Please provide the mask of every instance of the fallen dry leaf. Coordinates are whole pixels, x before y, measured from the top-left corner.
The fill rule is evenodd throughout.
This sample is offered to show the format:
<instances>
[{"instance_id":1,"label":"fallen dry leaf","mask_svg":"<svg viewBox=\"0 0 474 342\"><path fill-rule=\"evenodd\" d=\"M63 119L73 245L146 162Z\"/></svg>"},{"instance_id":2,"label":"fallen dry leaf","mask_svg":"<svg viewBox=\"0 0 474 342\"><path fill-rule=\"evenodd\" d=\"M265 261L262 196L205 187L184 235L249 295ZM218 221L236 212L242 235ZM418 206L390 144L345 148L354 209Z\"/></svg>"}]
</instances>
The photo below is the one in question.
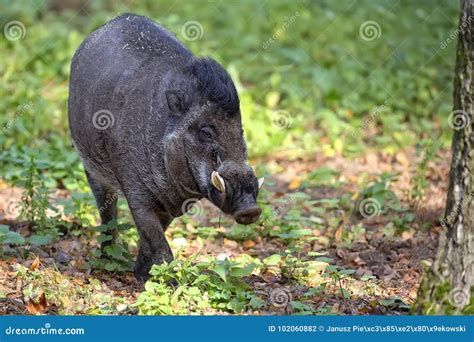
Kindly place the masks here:
<instances>
[{"instance_id":1,"label":"fallen dry leaf","mask_svg":"<svg viewBox=\"0 0 474 342\"><path fill-rule=\"evenodd\" d=\"M224 238L224 246L230 248L237 248L237 242L233 240L231 240Z\"/></svg>"},{"instance_id":2,"label":"fallen dry leaf","mask_svg":"<svg viewBox=\"0 0 474 342\"><path fill-rule=\"evenodd\" d=\"M30 270L34 271L35 270L39 267L41 262L40 263L40 259L39 256L36 256L36 257L32 263L30 267Z\"/></svg>"},{"instance_id":3,"label":"fallen dry leaf","mask_svg":"<svg viewBox=\"0 0 474 342\"><path fill-rule=\"evenodd\" d=\"M34 315L44 313L47 308L47 304L46 299L44 292L43 291L39 297L38 296L38 301L34 301L30 298L27 303L26 308L28 312L29 313Z\"/></svg>"},{"instance_id":4,"label":"fallen dry leaf","mask_svg":"<svg viewBox=\"0 0 474 342\"><path fill-rule=\"evenodd\" d=\"M411 231L403 231L401 235L402 239L405 241L412 239L414 234L414 231L410 230Z\"/></svg>"},{"instance_id":5,"label":"fallen dry leaf","mask_svg":"<svg viewBox=\"0 0 474 342\"><path fill-rule=\"evenodd\" d=\"M242 245L243 245L243 247L247 249L250 248L254 247L257 244L253 241L251 240L247 240L245 241L244 241Z\"/></svg>"},{"instance_id":6,"label":"fallen dry leaf","mask_svg":"<svg viewBox=\"0 0 474 342\"><path fill-rule=\"evenodd\" d=\"M342 238L343 226L341 223L335 233L335 241L337 242L341 242Z\"/></svg>"},{"instance_id":7,"label":"fallen dry leaf","mask_svg":"<svg viewBox=\"0 0 474 342\"><path fill-rule=\"evenodd\" d=\"M395 157L398 162L405 168L408 169L408 168L410 164L406 156L403 152L398 152Z\"/></svg>"},{"instance_id":8,"label":"fallen dry leaf","mask_svg":"<svg viewBox=\"0 0 474 342\"><path fill-rule=\"evenodd\" d=\"M288 186L289 189L294 190L299 188L301 184L301 180L297 177L295 178L294 178Z\"/></svg>"}]
</instances>

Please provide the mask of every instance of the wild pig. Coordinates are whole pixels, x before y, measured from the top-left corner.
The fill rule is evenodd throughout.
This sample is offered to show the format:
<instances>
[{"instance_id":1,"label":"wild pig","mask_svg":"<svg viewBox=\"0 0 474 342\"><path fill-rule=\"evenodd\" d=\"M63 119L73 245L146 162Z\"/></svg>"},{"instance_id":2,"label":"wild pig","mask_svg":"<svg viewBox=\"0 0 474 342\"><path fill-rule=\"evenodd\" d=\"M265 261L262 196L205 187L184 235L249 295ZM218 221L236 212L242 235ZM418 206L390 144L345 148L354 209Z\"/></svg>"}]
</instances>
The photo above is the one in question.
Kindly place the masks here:
<instances>
[{"instance_id":1,"label":"wild pig","mask_svg":"<svg viewBox=\"0 0 474 342\"><path fill-rule=\"evenodd\" d=\"M172 260L173 255L164 233L173 218L183 215L189 207L186 203L206 197L225 213L232 215L237 222L244 224L254 223L262 213L256 202L260 183L246 162L246 146L242 128L238 94L228 73L213 59L196 57L168 31L148 18L131 14L124 14L112 20L88 36L77 50L71 64L69 100L68 104L69 122L73 142L83 162L89 183L96 200L103 225L116 218L117 194L125 196L140 236L139 252L134 270L137 280L147 280L151 265Z\"/></svg>"}]
</instances>

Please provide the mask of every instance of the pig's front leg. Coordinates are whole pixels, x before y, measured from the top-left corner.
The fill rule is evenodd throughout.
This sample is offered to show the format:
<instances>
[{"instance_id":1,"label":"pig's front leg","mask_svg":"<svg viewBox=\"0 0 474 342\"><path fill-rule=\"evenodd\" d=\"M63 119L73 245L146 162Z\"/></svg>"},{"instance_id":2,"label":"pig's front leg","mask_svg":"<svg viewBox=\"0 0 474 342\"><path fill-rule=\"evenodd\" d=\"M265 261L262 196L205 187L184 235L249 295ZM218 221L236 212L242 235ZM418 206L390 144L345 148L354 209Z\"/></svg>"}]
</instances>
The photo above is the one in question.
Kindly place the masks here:
<instances>
[{"instance_id":1,"label":"pig's front leg","mask_svg":"<svg viewBox=\"0 0 474 342\"><path fill-rule=\"evenodd\" d=\"M135 277L140 281L144 282L150 277L149 272L153 264L160 264L164 261L169 262L173 261L173 254L164 234L168 222L162 222L167 220L161 219L155 210L151 209L133 208L131 205L130 209L140 236L140 242L138 255L134 270Z\"/></svg>"}]
</instances>

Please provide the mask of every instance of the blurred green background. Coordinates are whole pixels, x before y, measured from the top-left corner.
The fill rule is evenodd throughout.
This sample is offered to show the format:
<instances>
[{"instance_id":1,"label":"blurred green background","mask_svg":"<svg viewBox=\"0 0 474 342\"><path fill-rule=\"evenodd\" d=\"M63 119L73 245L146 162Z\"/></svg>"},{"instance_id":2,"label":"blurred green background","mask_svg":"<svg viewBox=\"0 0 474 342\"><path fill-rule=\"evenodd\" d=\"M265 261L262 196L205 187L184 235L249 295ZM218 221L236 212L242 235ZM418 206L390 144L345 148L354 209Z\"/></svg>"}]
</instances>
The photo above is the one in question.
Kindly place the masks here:
<instances>
[{"instance_id":1,"label":"blurred green background","mask_svg":"<svg viewBox=\"0 0 474 342\"><path fill-rule=\"evenodd\" d=\"M242 312L274 313L268 298L246 288L242 281L243 275L262 274L271 269L274 275L262 285L269 290L276 280L293 292L292 312L303 314L338 314L404 312L415 299L421 272L420 259L432 256L426 246L435 246L433 228L441 211L451 132L448 121L452 108L452 91L459 6L457 0L387 0L329 1L296 0L267 1L233 0L173 1L169 0L123 1L44 0L0 1L0 192L0 210L15 212L15 220L0 219L0 254L19 256L41 255L37 246L44 246L47 258L61 249L70 254L75 263L64 262L65 278L50 273L57 266L18 272L27 289L18 296L26 303L38 289L45 292L48 301L60 306L59 313L122 313L124 302L146 314ZM260 222L249 227L225 221L222 226L218 211L196 205L197 210L174 221L167 234L175 252L186 244L185 256L153 270L155 279L138 298L139 289L131 288L132 297L99 292L99 281L91 280L91 286L72 286L67 280L71 272L81 271L107 278L131 271L138 238L123 200L119 201L119 224L95 227L99 217L78 156L72 147L67 121L68 78L71 58L87 34L125 11L145 15L166 27L197 55L214 57L229 71L239 90L243 120L251 164L257 168L257 175L269 176L258 198L263 211ZM389 278L377 262L351 277L358 266L339 254L341 248L351 255L355 244L357 253L368 252L367 260L380 260L386 251L400 252L401 258L388 256L385 262L400 278ZM97 246L108 229L119 235L119 240L101 254ZM165 285L176 268L180 270L180 292ZM0 281L12 289L0 290L0 294L18 292L17 281ZM200 255L212 256L212 263L187 257ZM411 250L405 258L405 242L414 236ZM363 203L377 204L370 213L364 212ZM200 275L216 266L208 281ZM181 306L169 305L168 300L177 296ZM10 190L16 190L16 203L10 203ZM395 184L402 163L404 178ZM202 303L203 291L209 294L210 301ZM415 217L422 208L430 215ZM13 243L19 248L6 248Z\"/></svg>"},{"instance_id":2,"label":"blurred green background","mask_svg":"<svg viewBox=\"0 0 474 342\"><path fill-rule=\"evenodd\" d=\"M330 156L341 154L348 157L375 150L393 153L402 148L414 145L424 138L437 139L447 146L449 142L447 119L452 106L452 79L456 40L446 41L456 28L458 13L457 1L246 1L80 1L11 1L1 0L0 17L4 30L0 45L0 128L0 172L5 180L15 180L33 153L40 168L46 170L49 184L74 189L85 186L83 173L77 156L71 147L67 124L68 77L71 57L85 36L120 13L129 12L145 15L167 27L196 54L213 56L225 66L237 83L241 97L243 118L251 158L271 157L277 153L288 159L313 155L318 151ZM191 21L196 21L202 29L197 39L187 37L184 28ZM6 40L7 24L20 22L19 36ZM368 22L376 32L362 32Z\"/></svg>"}]
</instances>

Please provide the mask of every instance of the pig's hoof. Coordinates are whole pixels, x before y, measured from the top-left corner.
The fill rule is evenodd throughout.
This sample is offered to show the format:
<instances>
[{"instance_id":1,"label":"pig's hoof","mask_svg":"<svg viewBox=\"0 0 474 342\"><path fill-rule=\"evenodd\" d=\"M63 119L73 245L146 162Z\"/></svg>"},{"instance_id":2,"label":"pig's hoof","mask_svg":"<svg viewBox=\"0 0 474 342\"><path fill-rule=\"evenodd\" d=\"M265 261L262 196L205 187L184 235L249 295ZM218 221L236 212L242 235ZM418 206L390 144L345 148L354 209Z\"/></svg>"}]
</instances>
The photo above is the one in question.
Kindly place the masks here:
<instances>
[{"instance_id":1,"label":"pig's hoof","mask_svg":"<svg viewBox=\"0 0 474 342\"><path fill-rule=\"evenodd\" d=\"M150 268L151 270L152 265L145 265L138 262L137 262L134 269L134 273L135 277L139 282L144 283L152 276L149 274ZM166 282L167 285L176 289L178 287L178 283L175 279L171 279Z\"/></svg>"},{"instance_id":2,"label":"pig's hoof","mask_svg":"<svg viewBox=\"0 0 474 342\"><path fill-rule=\"evenodd\" d=\"M167 286L171 287L175 289L179 286L178 282L174 279L172 279L166 282Z\"/></svg>"},{"instance_id":3,"label":"pig's hoof","mask_svg":"<svg viewBox=\"0 0 474 342\"><path fill-rule=\"evenodd\" d=\"M136 279L140 282L146 283L145 282L152 276L149 274L150 268L151 270L151 265L147 265L137 262L135 265L134 270L134 274Z\"/></svg>"}]
</instances>

